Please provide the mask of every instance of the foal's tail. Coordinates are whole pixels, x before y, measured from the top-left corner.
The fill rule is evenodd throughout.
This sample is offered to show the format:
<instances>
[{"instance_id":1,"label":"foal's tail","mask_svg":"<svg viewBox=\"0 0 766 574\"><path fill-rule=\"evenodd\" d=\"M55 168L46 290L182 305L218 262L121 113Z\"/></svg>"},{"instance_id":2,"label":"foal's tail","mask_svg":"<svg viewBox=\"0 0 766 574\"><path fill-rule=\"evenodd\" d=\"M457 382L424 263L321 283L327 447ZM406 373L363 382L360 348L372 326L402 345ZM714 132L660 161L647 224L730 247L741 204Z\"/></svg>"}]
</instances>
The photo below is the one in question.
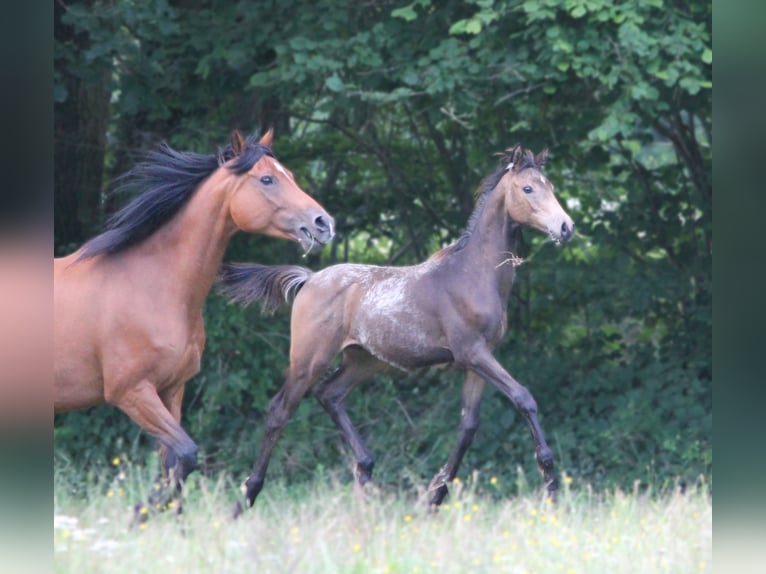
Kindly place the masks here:
<instances>
[{"instance_id":1,"label":"foal's tail","mask_svg":"<svg viewBox=\"0 0 766 574\"><path fill-rule=\"evenodd\" d=\"M289 302L315 272L302 266L286 265L269 266L257 264L240 264L225 264L219 273L217 291L231 301L246 306L257 301L261 302L262 310L269 313L273 312Z\"/></svg>"}]
</instances>

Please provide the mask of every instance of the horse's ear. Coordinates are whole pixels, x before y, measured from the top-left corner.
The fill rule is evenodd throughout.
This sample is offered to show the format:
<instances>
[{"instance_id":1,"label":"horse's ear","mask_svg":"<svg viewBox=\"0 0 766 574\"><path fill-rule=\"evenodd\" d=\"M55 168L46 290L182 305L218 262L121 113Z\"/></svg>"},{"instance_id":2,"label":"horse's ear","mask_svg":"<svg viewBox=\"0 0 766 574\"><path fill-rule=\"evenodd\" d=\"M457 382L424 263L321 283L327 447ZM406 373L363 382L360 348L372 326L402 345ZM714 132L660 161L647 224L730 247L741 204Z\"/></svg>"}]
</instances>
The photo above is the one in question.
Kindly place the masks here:
<instances>
[{"instance_id":1,"label":"horse's ear","mask_svg":"<svg viewBox=\"0 0 766 574\"><path fill-rule=\"evenodd\" d=\"M542 151L535 156L535 162L538 167L543 167L548 158L549 152L548 148L544 148Z\"/></svg>"},{"instance_id":2,"label":"horse's ear","mask_svg":"<svg viewBox=\"0 0 766 574\"><path fill-rule=\"evenodd\" d=\"M234 130L231 135L231 147L235 157L239 156L244 152L246 145L245 139L242 135L239 130Z\"/></svg>"},{"instance_id":3,"label":"horse's ear","mask_svg":"<svg viewBox=\"0 0 766 574\"><path fill-rule=\"evenodd\" d=\"M523 154L523 150L521 145L517 143L512 150L511 155L511 162L514 166L514 171L518 171L521 166L521 161Z\"/></svg>"},{"instance_id":4,"label":"horse's ear","mask_svg":"<svg viewBox=\"0 0 766 574\"><path fill-rule=\"evenodd\" d=\"M269 130L263 135L259 141L260 144L265 146L270 147L272 146L273 134L273 128L269 128Z\"/></svg>"}]
</instances>

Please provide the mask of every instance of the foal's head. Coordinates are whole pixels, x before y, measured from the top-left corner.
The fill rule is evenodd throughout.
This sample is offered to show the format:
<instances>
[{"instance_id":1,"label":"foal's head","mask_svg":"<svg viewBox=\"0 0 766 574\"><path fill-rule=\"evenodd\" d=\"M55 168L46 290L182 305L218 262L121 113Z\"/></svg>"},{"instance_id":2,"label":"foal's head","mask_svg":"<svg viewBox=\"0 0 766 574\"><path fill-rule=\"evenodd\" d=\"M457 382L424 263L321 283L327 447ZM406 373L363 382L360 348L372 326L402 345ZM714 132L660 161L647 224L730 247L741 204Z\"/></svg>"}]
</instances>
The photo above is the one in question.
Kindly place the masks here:
<instances>
[{"instance_id":1,"label":"foal's head","mask_svg":"<svg viewBox=\"0 0 766 574\"><path fill-rule=\"evenodd\" d=\"M574 222L563 209L554 195L554 185L540 172L548 156L547 149L536 155L528 150L523 150L518 144L504 155L507 162L506 173L497 185L505 186L505 203L508 215L517 223L531 226L547 234L557 242L569 241L574 233Z\"/></svg>"},{"instance_id":2,"label":"foal's head","mask_svg":"<svg viewBox=\"0 0 766 574\"><path fill-rule=\"evenodd\" d=\"M269 131L256 142L254 138L245 140L239 132L232 133L231 143L221 154L221 161L225 163L238 179L237 183L231 188L229 206L231 218L240 230L252 233L261 233L275 237L296 240L307 252L328 242L333 236L334 220L318 203L298 186L292 173L275 158L271 150L273 131Z\"/></svg>"}]
</instances>

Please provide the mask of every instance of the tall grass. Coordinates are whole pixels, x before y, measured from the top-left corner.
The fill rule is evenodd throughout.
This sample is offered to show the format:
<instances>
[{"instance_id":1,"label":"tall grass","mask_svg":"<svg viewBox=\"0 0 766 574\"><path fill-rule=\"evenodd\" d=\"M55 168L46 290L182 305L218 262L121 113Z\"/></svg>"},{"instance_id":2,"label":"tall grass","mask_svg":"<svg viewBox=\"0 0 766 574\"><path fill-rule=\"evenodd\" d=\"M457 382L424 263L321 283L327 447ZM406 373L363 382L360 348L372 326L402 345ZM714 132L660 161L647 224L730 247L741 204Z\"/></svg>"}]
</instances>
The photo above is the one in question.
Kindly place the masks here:
<instances>
[{"instance_id":1,"label":"tall grass","mask_svg":"<svg viewBox=\"0 0 766 574\"><path fill-rule=\"evenodd\" d=\"M224 476L212 479L193 474L184 496L184 513L151 513L146 523L132 524L134 502L145 499L152 484L143 470L122 466L111 476L84 479L67 470L57 469L54 502L54 559L56 572L142 573L247 572L440 573L493 572L524 573L603 573L712 572L712 504L708 486L703 484L682 494L678 491L659 494L646 491L596 493L565 478L560 499L553 504L531 491L509 499L496 496L502 485L496 477L474 476L453 484L447 501L437 513L428 512L426 492L386 492L366 487L363 493L350 484L322 476L308 485L288 486L277 481L269 482L254 506L234 521L229 517L237 487Z\"/></svg>"}]
</instances>

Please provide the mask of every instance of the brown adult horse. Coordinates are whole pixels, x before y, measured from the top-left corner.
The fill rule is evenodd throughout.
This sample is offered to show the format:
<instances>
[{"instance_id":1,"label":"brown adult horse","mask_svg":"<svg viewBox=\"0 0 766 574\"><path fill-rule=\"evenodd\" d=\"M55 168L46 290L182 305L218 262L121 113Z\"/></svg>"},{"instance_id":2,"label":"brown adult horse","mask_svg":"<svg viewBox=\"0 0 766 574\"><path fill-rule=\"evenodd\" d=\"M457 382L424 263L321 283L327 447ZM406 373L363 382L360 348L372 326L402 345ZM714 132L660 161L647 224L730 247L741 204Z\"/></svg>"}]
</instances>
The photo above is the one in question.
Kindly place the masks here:
<instances>
[{"instance_id":1,"label":"brown adult horse","mask_svg":"<svg viewBox=\"0 0 766 574\"><path fill-rule=\"evenodd\" d=\"M237 230L295 240L307 251L328 241L333 235L333 218L297 185L291 172L279 163L271 151L272 130L259 139L234 132L230 144L216 156L179 152L165 146L124 175L124 185L144 191L110 219L103 234L96 236L71 255L54 260L55 359L54 407L56 412L80 409L106 402L118 407L159 443L164 469L178 485L197 466L197 447L179 423L185 382L199 371L205 340L202 307L216 277L229 240Z\"/></svg>"},{"instance_id":2,"label":"brown adult horse","mask_svg":"<svg viewBox=\"0 0 766 574\"><path fill-rule=\"evenodd\" d=\"M476 207L463 236L419 265L408 267L384 267L349 264L334 265L316 273L298 266L227 265L222 272L222 291L232 299L245 304L260 300L268 311L276 308L296 292L291 323L290 364L284 386L271 402L259 458L244 486L250 506L262 488L269 459L283 426L308 388L330 365L334 357L342 351L342 365L316 389L316 396L348 440L357 461L356 476L360 485L371 479L374 457L345 412L344 401L351 390L387 364L407 370L448 362L467 371L463 392L463 407L459 441L446 464L430 483L432 505L440 504L477 429L480 400L486 380L507 396L526 419L536 444L536 458L551 496L557 488L552 455L538 420L536 403L530 392L507 373L491 354L507 329L507 304L514 276L513 251L518 229L524 224L541 230L557 242L571 239L575 226L553 195L553 185L540 172L548 151L536 156L518 146L506 152L502 166L484 181Z\"/></svg>"}]
</instances>

